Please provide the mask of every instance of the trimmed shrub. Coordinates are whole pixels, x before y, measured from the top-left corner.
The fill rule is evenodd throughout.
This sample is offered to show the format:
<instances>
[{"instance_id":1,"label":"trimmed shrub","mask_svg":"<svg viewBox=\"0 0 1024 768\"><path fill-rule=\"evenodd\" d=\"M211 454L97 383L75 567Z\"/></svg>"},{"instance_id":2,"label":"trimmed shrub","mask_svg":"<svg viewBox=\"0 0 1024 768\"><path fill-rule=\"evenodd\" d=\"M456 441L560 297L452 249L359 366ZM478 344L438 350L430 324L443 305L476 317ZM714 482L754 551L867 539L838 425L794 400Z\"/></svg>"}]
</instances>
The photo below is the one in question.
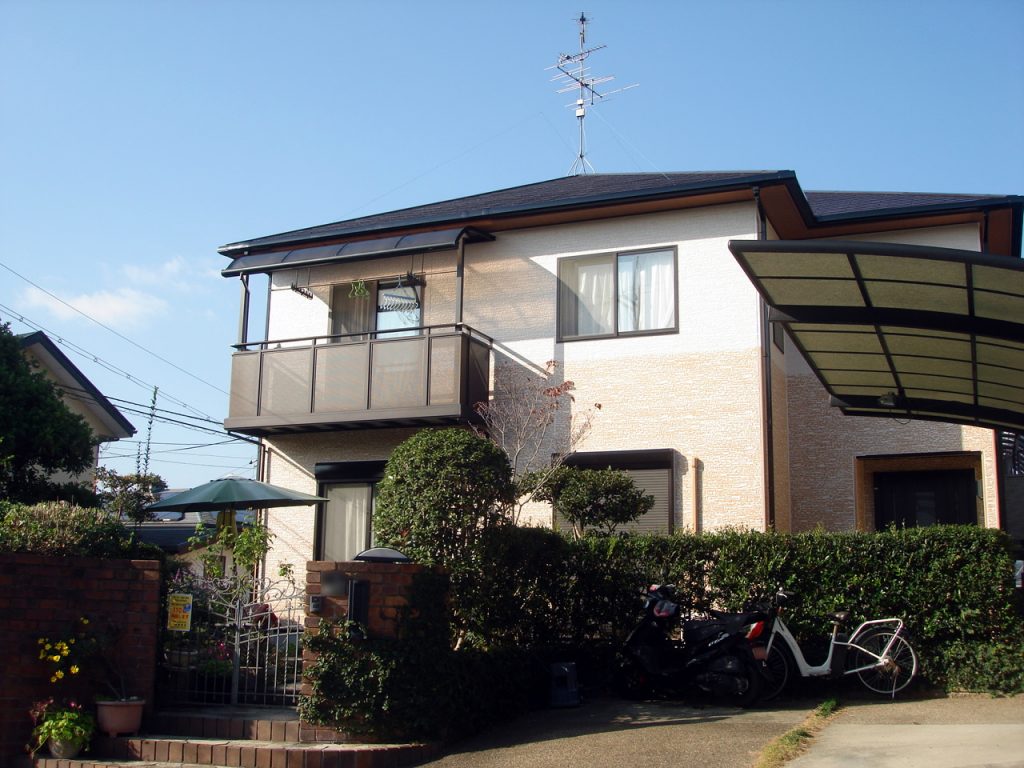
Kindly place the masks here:
<instances>
[{"instance_id":1,"label":"trimmed shrub","mask_svg":"<svg viewBox=\"0 0 1024 768\"><path fill-rule=\"evenodd\" d=\"M395 547L418 563L458 567L487 528L504 523L503 512L514 496L511 471L506 455L493 443L462 429L422 430L396 447L386 465L384 479L379 483L374 518L375 540L383 545Z\"/></svg>"},{"instance_id":2,"label":"trimmed shrub","mask_svg":"<svg viewBox=\"0 0 1024 768\"><path fill-rule=\"evenodd\" d=\"M66 502L53 501L27 505L0 502L0 552L41 554L59 557L80 557L147 559L163 560L163 554L158 548L135 541L132 533L118 520L101 509L74 506Z\"/></svg>"}]
</instances>

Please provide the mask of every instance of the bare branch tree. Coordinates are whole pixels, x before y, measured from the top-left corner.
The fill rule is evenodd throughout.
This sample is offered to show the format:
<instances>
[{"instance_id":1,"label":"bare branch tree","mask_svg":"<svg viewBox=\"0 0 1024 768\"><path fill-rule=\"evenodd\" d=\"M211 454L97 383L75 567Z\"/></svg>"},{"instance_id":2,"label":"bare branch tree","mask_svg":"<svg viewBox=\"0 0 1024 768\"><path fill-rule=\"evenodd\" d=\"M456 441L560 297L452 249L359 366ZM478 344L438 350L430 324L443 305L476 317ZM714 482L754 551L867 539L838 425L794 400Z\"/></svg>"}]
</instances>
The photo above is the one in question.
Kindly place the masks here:
<instances>
[{"instance_id":1,"label":"bare branch tree","mask_svg":"<svg viewBox=\"0 0 1024 768\"><path fill-rule=\"evenodd\" d=\"M551 474L576 448L590 432L595 414L601 407L600 402L585 408L574 408L574 381L560 380L559 365L556 361L547 361L543 373L533 373L524 367L508 363L500 363L495 368L493 397L490 401L477 403L474 408L483 420L483 427L476 431L490 439L505 452L512 468L518 496L509 514L513 523L518 523L524 505L536 499L537 490Z\"/></svg>"}]
</instances>

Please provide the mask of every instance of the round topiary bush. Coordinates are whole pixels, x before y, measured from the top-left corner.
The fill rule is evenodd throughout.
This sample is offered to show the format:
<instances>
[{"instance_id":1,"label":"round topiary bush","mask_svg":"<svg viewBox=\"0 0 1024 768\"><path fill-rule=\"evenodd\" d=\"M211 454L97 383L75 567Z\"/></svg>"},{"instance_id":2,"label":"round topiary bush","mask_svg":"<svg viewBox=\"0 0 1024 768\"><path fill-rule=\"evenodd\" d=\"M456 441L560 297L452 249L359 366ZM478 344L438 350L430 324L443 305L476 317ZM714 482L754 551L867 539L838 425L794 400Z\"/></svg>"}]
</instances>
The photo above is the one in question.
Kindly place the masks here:
<instances>
[{"instance_id":1,"label":"round topiary bush","mask_svg":"<svg viewBox=\"0 0 1024 768\"><path fill-rule=\"evenodd\" d=\"M493 443L463 429L423 430L396 447L386 465L384 478L379 485L374 518L375 535L378 544L395 547L417 562L432 565L454 566L470 551L486 528L503 523L514 495L511 469L506 455Z\"/></svg>"}]
</instances>

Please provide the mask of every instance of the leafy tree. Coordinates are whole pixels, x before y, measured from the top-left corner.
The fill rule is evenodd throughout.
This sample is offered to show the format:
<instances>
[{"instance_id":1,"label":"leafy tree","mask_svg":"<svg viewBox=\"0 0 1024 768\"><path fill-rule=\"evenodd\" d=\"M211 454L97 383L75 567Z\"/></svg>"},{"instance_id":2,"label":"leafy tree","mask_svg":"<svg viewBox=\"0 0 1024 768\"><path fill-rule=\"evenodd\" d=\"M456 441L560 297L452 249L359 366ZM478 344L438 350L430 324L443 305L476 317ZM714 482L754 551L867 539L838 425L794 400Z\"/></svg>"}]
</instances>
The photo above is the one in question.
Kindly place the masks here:
<instances>
[{"instance_id":1,"label":"leafy tree","mask_svg":"<svg viewBox=\"0 0 1024 768\"><path fill-rule=\"evenodd\" d=\"M158 500L158 492L167 488L166 483L159 475L144 473L121 474L109 469L101 467L96 470L97 480L101 487L100 497L106 509L118 518L130 520L137 524L153 518L147 507Z\"/></svg>"},{"instance_id":2,"label":"leafy tree","mask_svg":"<svg viewBox=\"0 0 1024 768\"><path fill-rule=\"evenodd\" d=\"M60 390L45 374L35 369L24 356L19 342L7 324L0 324L0 498L28 502L63 496L61 485L50 480L52 474L62 472L77 474L87 468L92 462L94 437L83 417L71 412L62 401Z\"/></svg>"},{"instance_id":3,"label":"leafy tree","mask_svg":"<svg viewBox=\"0 0 1024 768\"><path fill-rule=\"evenodd\" d=\"M379 485L374 521L376 539L381 545L394 546L417 562L456 567L468 557L485 529L503 523L502 511L514 499L511 471L506 455L492 442L462 429L423 430L396 447L385 468L385 476Z\"/></svg>"},{"instance_id":4,"label":"leafy tree","mask_svg":"<svg viewBox=\"0 0 1024 768\"><path fill-rule=\"evenodd\" d=\"M583 440L591 430L594 414L602 408L599 402L573 413L575 383L561 378L557 361L548 361L542 371L533 372L522 366L505 363L495 366L493 399L474 405L483 422L482 432L507 454L516 485L516 502L510 513L511 521L517 524L524 505L538 499L536 492L544 481Z\"/></svg>"},{"instance_id":5,"label":"leafy tree","mask_svg":"<svg viewBox=\"0 0 1024 768\"><path fill-rule=\"evenodd\" d=\"M654 503L654 498L636 487L631 477L625 472L610 469L596 470L560 466L545 477L538 490L537 498L551 502L559 514L571 524L574 537L580 539L587 528L594 528L609 534L619 525L633 521L650 510Z\"/></svg>"}]
</instances>

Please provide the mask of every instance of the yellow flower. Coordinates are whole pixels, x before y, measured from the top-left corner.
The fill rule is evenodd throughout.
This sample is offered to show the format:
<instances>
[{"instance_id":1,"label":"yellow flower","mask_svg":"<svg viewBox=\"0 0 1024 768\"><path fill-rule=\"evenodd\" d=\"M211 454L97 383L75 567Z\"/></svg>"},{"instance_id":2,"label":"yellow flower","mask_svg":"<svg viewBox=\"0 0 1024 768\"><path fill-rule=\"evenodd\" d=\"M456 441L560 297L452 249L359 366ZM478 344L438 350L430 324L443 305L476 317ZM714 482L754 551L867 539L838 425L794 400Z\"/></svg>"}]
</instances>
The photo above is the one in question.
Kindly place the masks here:
<instances>
[{"instance_id":1,"label":"yellow flower","mask_svg":"<svg viewBox=\"0 0 1024 768\"><path fill-rule=\"evenodd\" d=\"M44 638L39 638L37 642L37 644L43 645L47 640Z\"/></svg>"},{"instance_id":2,"label":"yellow flower","mask_svg":"<svg viewBox=\"0 0 1024 768\"><path fill-rule=\"evenodd\" d=\"M55 662L59 662L61 657L58 655L54 655L48 658L50 659L50 660Z\"/></svg>"},{"instance_id":3,"label":"yellow flower","mask_svg":"<svg viewBox=\"0 0 1024 768\"><path fill-rule=\"evenodd\" d=\"M49 643L46 643L44 646L45 651L46 650L50 650L52 647L53 646Z\"/></svg>"},{"instance_id":4,"label":"yellow flower","mask_svg":"<svg viewBox=\"0 0 1024 768\"><path fill-rule=\"evenodd\" d=\"M89 620L87 618L83 617L80 620L83 625L87 625L89 624Z\"/></svg>"},{"instance_id":5,"label":"yellow flower","mask_svg":"<svg viewBox=\"0 0 1024 768\"><path fill-rule=\"evenodd\" d=\"M65 657L69 655L69 651L66 647L61 650L61 656L65 656Z\"/></svg>"},{"instance_id":6,"label":"yellow flower","mask_svg":"<svg viewBox=\"0 0 1024 768\"><path fill-rule=\"evenodd\" d=\"M64 672L60 670L58 670L55 674L56 678L62 679L64 676Z\"/></svg>"},{"instance_id":7,"label":"yellow flower","mask_svg":"<svg viewBox=\"0 0 1024 768\"><path fill-rule=\"evenodd\" d=\"M69 640L70 644L74 644L76 642L75 638L73 638Z\"/></svg>"},{"instance_id":8,"label":"yellow flower","mask_svg":"<svg viewBox=\"0 0 1024 768\"><path fill-rule=\"evenodd\" d=\"M70 672L74 675L79 673L79 667L76 665L72 665L70 668Z\"/></svg>"},{"instance_id":9,"label":"yellow flower","mask_svg":"<svg viewBox=\"0 0 1024 768\"><path fill-rule=\"evenodd\" d=\"M50 681L52 683L56 683L57 679L55 676L51 676Z\"/></svg>"}]
</instances>

